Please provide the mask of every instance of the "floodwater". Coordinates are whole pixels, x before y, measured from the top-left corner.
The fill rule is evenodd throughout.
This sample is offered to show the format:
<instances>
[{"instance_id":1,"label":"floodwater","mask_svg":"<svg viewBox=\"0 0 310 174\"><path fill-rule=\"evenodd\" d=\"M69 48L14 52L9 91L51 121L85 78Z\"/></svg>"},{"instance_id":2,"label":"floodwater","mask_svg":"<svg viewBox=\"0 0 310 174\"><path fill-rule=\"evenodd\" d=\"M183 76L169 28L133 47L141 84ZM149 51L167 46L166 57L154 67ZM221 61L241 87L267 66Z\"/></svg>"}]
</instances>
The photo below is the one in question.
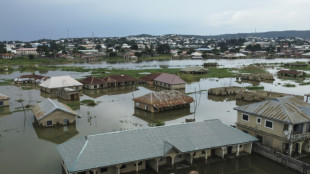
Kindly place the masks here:
<instances>
[{"instance_id":1,"label":"floodwater","mask_svg":"<svg viewBox=\"0 0 310 174\"><path fill-rule=\"evenodd\" d=\"M220 67L229 68L238 68L242 66L247 65L259 63L269 63L267 64L274 63L289 63L298 61L299 62L309 62L309 59L301 58L296 59L292 58L288 59L279 58L275 59L256 59L252 58L254 59L213 59L201 60L203 59L197 60L190 59L174 60L155 60L147 61L129 62L125 62L109 63L105 61L101 61L103 62L97 64L85 63L75 63L63 65L60 66L78 66L92 69L93 68L104 68L127 69L154 69L163 67L174 68L183 68L187 66L201 66L206 62L216 62L218 63Z\"/></svg>"},{"instance_id":2,"label":"floodwater","mask_svg":"<svg viewBox=\"0 0 310 174\"><path fill-rule=\"evenodd\" d=\"M159 120L165 123L166 125L171 124L184 123L186 118L195 118L197 122L209 119L219 119L224 123L230 125L235 124L237 112L233 109L239 105L233 97L222 97L208 96L207 91L210 88L228 86L251 86L252 84L248 82L236 82L234 78L225 78L221 79L213 78L207 78L186 85L185 93L191 93L197 91L202 91L195 94L190 94L197 102L197 108L192 103L190 108L153 114L135 109L132 99L160 89L146 85L139 85L135 87L117 88L98 90L84 90L80 100L91 99L98 103L94 107L83 105L72 108L82 117L77 119L75 124L50 128L42 128L36 125L34 121L33 113L27 109L24 113L21 109L22 105L33 105L43 100L47 97L54 98L45 93L41 93L38 88L28 90L15 85L0 86L0 92L11 97L10 102L10 107L0 109L0 173L7 174L23 173L26 174L43 173L48 174L62 174L61 158L56 149L56 145L73 138L77 138L92 134L141 128L152 126L155 121ZM221 173L225 174L228 173L255 173L270 174L277 173L290 174L297 173L286 168L278 164L256 155L234 159L207 165L198 164L191 168L180 169L174 173L187 173L191 169L198 169L202 174ZM274 82L263 82L254 85L264 86L266 91L289 93L297 95L303 95L309 91L309 86L300 86L293 80L283 81L277 77ZM66 72L57 72L49 71L47 76L60 75L71 75L75 78L81 78L88 73ZM0 79L14 79L22 73L15 72L8 75L0 75ZM296 85L296 88L289 88L282 86L285 83L291 83ZM274 73L277 69L269 69L270 73ZM24 99L23 103L19 102L18 99ZM163 171L169 174L170 171Z\"/></svg>"}]
</instances>

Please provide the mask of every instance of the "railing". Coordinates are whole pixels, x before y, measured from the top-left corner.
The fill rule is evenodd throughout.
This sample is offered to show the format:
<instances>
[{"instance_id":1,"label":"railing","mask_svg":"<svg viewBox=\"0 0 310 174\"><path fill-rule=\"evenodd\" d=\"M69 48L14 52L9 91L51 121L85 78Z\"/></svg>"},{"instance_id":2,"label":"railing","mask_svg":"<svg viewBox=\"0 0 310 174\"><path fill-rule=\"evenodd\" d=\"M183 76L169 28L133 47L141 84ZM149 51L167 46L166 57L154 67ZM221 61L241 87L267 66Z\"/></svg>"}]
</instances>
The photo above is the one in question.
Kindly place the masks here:
<instances>
[{"instance_id":1,"label":"railing","mask_svg":"<svg viewBox=\"0 0 310 174\"><path fill-rule=\"evenodd\" d=\"M310 133L305 133L301 134L291 134L290 140L294 141L298 140L301 140L310 138Z\"/></svg>"}]
</instances>

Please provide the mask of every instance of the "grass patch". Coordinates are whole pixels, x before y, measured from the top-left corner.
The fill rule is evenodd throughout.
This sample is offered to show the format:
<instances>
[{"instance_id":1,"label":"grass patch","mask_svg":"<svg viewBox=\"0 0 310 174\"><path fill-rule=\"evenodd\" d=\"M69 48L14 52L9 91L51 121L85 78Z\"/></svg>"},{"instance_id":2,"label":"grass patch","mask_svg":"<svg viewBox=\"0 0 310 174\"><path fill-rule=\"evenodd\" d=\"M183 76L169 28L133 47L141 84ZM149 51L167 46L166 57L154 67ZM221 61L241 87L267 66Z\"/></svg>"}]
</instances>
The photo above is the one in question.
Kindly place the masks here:
<instances>
[{"instance_id":1,"label":"grass patch","mask_svg":"<svg viewBox=\"0 0 310 174\"><path fill-rule=\"evenodd\" d=\"M86 99L87 100L82 100L81 103L82 105L93 106L97 105L94 100Z\"/></svg>"},{"instance_id":2,"label":"grass patch","mask_svg":"<svg viewBox=\"0 0 310 174\"><path fill-rule=\"evenodd\" d=\"M246 89L251 90L263 90L264 88L264 86L248 86L250 87L246 87Z\"/></svg>"},{"instance_id":3,"label":"grass patch","mask_svg":"<svg viewBox=\"0 0 310 174\"><path fill-rule=\"evenodd\" d=\"M69 106L71 107L81 106L79 105L81 105L80 101L72 101L65 104Z\"/></svg>"},{"instance_id":4,"label":"grass patch","mask_svg":"<svg viewBox=\"0 0 310 174\"><path fill-rule=\"evenodd\" d=\"M0 81L0 86L3 86L12 84L13 80L4 79Z\"/></svg>"},{"instance_id":5,"label":"grass patch","mask_svg":"<svg viewBox=\"0 0 310 174\"><path fill-rule=\"evenodd\" d=\"M21 89L24 90L32 90L34 88L26 86L22 86Z\"/></svg>"},{"instance_id":6,"label":"grass patch","mask_svg":"<svg viewBox=\"0 0 310 174\"><path fill-rule=\"evenodd\" d=\"M282 86L286 87L296 87L296 85L294 84L287 83Z\"/></svg>"},{"instance_id":7,"label":"grass patch","mask_svg":"<svg viewBox=\"0 0 310 174\"><path fill-rule=\"evenodd\" d=\"M244 67L243 67L238 71L241 73L245 73L258 74L267 73L267 72L264 67L263 67L259 65L249 65Z\"/></svg>"},{"instance_id":8,"label":"grass patch","mask_svg":"<svg viewBox=\"0 0 310 174\"><path fill-rule=\"evenodd\" d=\"M308 85L310 85L310 82L301 82L303 83L299 83L299 85L303 86Z\"/></svg>"}]
</instances>

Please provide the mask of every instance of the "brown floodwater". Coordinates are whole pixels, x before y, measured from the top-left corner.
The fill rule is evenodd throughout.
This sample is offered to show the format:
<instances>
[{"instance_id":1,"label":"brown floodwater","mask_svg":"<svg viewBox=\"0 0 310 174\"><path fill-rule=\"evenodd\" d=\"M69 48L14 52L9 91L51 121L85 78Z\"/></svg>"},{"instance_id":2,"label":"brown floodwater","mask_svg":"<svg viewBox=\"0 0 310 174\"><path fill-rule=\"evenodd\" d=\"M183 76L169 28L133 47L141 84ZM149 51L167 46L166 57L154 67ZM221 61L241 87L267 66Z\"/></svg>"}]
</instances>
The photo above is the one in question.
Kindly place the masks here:
<instances>
[{"instance_id":1,"label":"brown floodwater","mask_svg":"<svg viewBox=\"0 0 310 174\"><path fill-rule=\"evenodd\" d=\"M190 94L197 102L196 113L193 103L190 108L154 114L135 109L134 104L132 99L160 89L144 85L139 85L135 87L105 89L103 90L85 90L82 95L80 100L91 99L97 103L96 107L83 105L72 108L82 117L77 119L75 124L64 126L58 126L50 128L42 128L35 124L33 114L30 110L22 111L22 105L33 105L43 100L47 97L52 97L45 93L41 93L38 88L28 90L15 85L0 86L0 92L11 97L10 102L10 107L0 108L0 174L15 174L19 173L30 174L40 173L51 174L62 174L61 158L56 149L57 144L62 143L70 139L82 137L87 135L114 131L135 129L148 127L153 125L152 123L158 120L167 124L184 123L186 118L195 118L197 122L209 119L220 119L224 124L233 125L236 121L236 111L232 109L240 104L232 97L220 97L208 96L207 91L209 88L233 85L238 86L251 86L251 82L235 82L235 78L224 78L222 79L212 78L200 79L200 81L187 84L185 92L190 93L201 90L203 91L196 94ZM236 159L232 159L205 165L198 163L191 167L179 169L175 171L165 170L161 173L176 173L185 174L192 169L199 170L201 174L224 173L222 174L234 173L238 174L249 173L271 174L276 173L290 174L297 173L258 155L252 155ZM284 81L277 78L274 82L262 82L258 85L264 86L267 91L290 93L298 95L302 95L309 90L309 86L300 86L293 80ZM22 74L14 71L13 75L0 75L0 79L12 79ZM75 78L81 78L88 73L83 73L69 72ZM280 85L284 83L291 83L296 84L296 88L288 88ZM54 72L58 75L65 75L67 72ZM53 75L53 72L48 72L48 75ZM143 173L152 173L152 171L146 171ZM19 102L20 99L23 99L23 103ZM276 71L270 68L270 72Z\"/></svg>"}]
</instances>

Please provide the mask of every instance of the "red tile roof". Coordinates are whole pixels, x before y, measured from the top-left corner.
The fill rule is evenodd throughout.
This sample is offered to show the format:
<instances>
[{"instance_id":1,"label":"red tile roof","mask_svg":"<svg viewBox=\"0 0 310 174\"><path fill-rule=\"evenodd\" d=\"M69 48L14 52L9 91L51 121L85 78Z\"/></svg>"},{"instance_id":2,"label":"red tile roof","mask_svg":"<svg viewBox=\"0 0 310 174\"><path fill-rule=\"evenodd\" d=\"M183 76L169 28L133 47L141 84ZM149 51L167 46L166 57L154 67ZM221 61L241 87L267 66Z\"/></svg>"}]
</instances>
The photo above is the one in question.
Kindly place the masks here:
<instances>
[{"instance_id":1,"label":"red tile roof","mask_svg":"<svg viewBox=\"0 0 310 174\"><path fill-rule=\"evenodd\" d=\"M176 75L172 74L162 73L153 80L157 81L173 85L178 84L185 84L186 82Z\"/></svg>"},{"instance_id":2,"label":"red tile roof","mask_svg":"<svg viewBox=\"0 0 310 174\"><path fill-rule=\"evenodd\" d=\"M164 91L155 92L144 95L140 97L132 99L134 100L134 101L147 104L155 107L156 108L168 107L185 104L191 103L194 101L192 97L186 95L181 93L181 92L174 90L162 90Z\"/></svg>"}]
</instances>

